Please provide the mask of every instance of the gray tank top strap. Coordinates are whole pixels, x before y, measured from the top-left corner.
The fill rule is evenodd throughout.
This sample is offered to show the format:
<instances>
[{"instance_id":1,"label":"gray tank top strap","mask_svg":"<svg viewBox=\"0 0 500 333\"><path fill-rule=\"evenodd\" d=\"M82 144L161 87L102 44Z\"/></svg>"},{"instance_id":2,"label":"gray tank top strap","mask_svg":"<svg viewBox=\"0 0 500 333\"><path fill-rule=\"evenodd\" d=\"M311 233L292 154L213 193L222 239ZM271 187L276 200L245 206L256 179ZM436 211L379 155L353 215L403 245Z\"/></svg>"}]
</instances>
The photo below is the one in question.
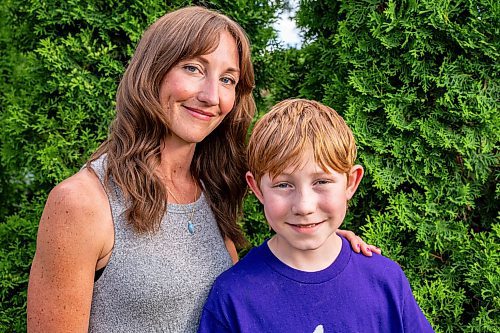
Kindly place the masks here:
<instances>
[{"instance_id":1,"label":"gray tank top strap","mask_svg":"<svg viewBox=\"0 0 500 333\"><path fill-rule=\"evenodd\" d=\"M114 199L119 201L119 204L123 204L124 200L124 196L120 188L117 186L112 177L110 177L108 186L106 186L105 181L105 177L107 162L106 153L91 163L92 169L96 174L101 184L110 198L110 200Z\"/></svg>"},{"instance_id":2,"label":"gray tank top strap","mask_svg":"<svg viewBox=\"0 0 500 333\"><path fill-rule=\"evenodd\" d=\"M106 184L105 180L105 176L107 161L107 156L104 154L91 163L92 167L100 181L107 195L111 211L114 228L114 243L110 261L111 262L116 253L121 253L122 249L128 246L129 240L137 238L132 225L128 223L125 217L125 211L128 206L123 192L115 182L111 176Z\"/></svg>"}]
</instances>

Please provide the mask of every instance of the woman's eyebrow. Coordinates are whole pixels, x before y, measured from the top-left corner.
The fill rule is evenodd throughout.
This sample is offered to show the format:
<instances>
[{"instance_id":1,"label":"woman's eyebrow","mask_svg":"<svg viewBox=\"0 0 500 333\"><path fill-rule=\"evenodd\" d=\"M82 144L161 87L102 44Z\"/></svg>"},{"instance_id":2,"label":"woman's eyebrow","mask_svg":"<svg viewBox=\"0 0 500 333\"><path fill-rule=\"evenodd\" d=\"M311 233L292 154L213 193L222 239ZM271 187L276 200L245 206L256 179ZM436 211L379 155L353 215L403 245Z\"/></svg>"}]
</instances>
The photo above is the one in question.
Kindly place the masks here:
<instances>
[{"instance_id":1,"label":"woman's eyebrow","mask_svg":"<svg viewBox=\"0 0 500 333\"><path fill-rule=\"evenodd\" d=\"M202 55L195 57L192 59L197 59L202 62L202 63L207 64L209 63L208 59L207 59ZM240 69L236 67L229 67L224 71L229 72L236 73L240 73Z\"/></svg>"}]
</instances>

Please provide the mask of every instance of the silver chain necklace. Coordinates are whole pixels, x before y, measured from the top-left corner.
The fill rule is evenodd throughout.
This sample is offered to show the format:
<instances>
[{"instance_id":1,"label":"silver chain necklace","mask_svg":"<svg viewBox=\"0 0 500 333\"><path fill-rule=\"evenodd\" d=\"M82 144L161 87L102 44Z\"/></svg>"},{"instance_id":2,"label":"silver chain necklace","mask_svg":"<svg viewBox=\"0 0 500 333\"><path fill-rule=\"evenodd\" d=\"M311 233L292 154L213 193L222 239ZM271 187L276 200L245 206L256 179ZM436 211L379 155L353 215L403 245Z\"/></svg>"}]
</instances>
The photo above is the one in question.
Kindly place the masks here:
<instances>
[{"instance_id":1,"label":"silver chain necklace","mask_svg":"<svg viewBox=\"0 0 500 333\"><path fill-rule=\"evenodd\" d=\"M187 227L188 230L191 235L193 235L195 231L195 227L192 221L194 215L196 198L197 198L198 188L195 181L193 176L193 181L195 184L196 189L193 201L193 206L190 213L188 222ZM173 199L179 204L180 204L180 202L175 196L168 188L166 185L166 187L167 193L172 196ZM187 210L183 213L187 213L188 212Z\"/></svg>"}]
</instances>

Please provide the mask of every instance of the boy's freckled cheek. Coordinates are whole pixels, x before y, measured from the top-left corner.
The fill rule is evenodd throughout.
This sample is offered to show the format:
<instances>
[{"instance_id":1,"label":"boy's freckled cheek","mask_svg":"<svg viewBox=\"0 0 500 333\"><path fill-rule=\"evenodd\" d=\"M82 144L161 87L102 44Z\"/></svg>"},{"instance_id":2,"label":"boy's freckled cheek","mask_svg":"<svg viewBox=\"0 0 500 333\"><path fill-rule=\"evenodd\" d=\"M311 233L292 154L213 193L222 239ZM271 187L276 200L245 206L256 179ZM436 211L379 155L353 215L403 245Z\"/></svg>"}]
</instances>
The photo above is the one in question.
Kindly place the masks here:
<instances>
[{"instance_id":1,"label":"boy's freckled cheek","mask_svg":"<svg viewBox=\"0 0 500 333\"><path fill-rule=\"evenodd\" d=\"M287 214L290 210L290 205L288 201L287 203L287 199L274 197L276 198L268 198L271 200L266 200L265 209L267 217L268 216L271 218L275 218L280 217Z\"/></svg>"}]
</instances>

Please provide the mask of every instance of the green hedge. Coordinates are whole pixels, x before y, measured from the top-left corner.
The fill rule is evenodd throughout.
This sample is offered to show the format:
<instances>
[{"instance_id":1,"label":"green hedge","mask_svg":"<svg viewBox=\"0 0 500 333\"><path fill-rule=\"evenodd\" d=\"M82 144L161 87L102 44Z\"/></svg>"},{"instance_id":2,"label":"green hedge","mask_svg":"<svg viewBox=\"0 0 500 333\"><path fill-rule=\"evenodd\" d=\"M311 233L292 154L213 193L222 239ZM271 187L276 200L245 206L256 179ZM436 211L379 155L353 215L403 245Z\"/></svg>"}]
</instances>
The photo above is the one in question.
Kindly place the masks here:
<instances>
[{"instance_id":1,"label":"green hedge","mask_svg":"<svg viewBox=\"0 0 500 333\"><path fill-rule=\"evenodd\" d=\"M313 1L302 1L298 17L308 42L302 50L278 50L271 52L266 47L275 38L271 23L286 1L241 0L235 1L133 1L36 1L4 0L0 6L0 197L0 210L0 332L24 332L26 292L29 267L34 251L37 225L47 194L54 185L76 171L107 134L107 127L114 114L114 94L123 71L143 30L164 12L188 4L206 4L235 18L247 31L252 41L257 78L256 96L261 115L270 103L287 97L302 96L323 101L342 113L353 129L358 140L360 160L367 172L347 218L346 226L362 234L364 239L383 248L384 253L401 264L409 278L419 303L438 332L500 332L500 293L499 160L498 149L500 136L498 66L500 8L495 1ZM270 235L259 204L253 196L247 196L242 226L252 244L257 245Z\"/></svg>"},{"instance_id":2,"label":"green hedge","mask_svg":"<svg viewBox=\"0 0 500 333\"><path fill-rule=\"evenodd\" d=\"M395 260L402 266L410 280L416 297L437 332L500 332L500 305L499 146L500 131L499 100L499 56L500 6L498 2L477 0L461 1L426 0L420 1L315 1L303 0L297 18L308 43L300 50L286 50L282 56L288 61L280 67L283 72L292 71L301 75L281 76L282 81L272 89L275 100L294 95L321 100L341 112L354 131L359 145L359 159L367 171L347 222L349 228L360 230L365 239L383 248L384 254Z\"/></svg>"}]
</instances>

